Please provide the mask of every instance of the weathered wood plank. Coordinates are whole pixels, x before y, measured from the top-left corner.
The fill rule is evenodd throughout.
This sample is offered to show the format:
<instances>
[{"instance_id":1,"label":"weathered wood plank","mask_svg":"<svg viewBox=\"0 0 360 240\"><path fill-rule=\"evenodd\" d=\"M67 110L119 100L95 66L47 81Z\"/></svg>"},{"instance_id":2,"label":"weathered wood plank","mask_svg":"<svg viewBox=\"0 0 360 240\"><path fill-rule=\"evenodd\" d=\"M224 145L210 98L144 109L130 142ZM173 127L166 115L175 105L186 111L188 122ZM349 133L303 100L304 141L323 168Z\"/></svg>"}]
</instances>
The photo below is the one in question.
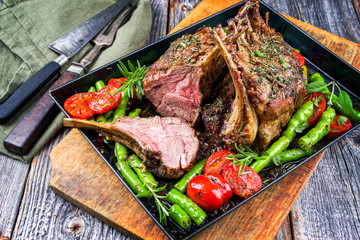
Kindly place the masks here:
<instances>
[{"instance_id":1,"label":"weathered wood plank","mask_svg":"<svg viewBox=\"0 0 360 240\"><path fill-rule=\"evenodd\" d=\"M25 186L26 180L30 166L22 162L15 160L3 155L0 155L0 236L11 237L13 228L17 217L18 209L20 205L23 193Z\"/></svg>"},{"instance_id":2,"label":"weathered wood plank","mask_svg":"<svg viewBox=\"0 0 360 240\"><path fill-rule=\"evenodd\" d=\"M287 217L282 225L274 239L275 240L292 240L291 227L291 221L290 217Z\"/></svg>"},{"instance_id":3,"label":"weathered wood plank","mask_svg":"<svg viewBox=\"0 0 360 240\"><path fill-rule=\"evenodd\" d=\"M167 0L158 0L154 1L151 1L152 17L152 25L149 36L147 40L147 44L149 44L158 40L165 36L166 36L167 32L168 19L168 15L169 1Z\"/></svg>"},{"instance_id":4,"label":"weathered wood plank","mask_svg":"<svg viewBox=\"0 0 360 240\"><path fill-rule=\"evenodd\" d=\"M293 207L291 220L294 227L294 235L295 239L313 239L317 238L326 239L358 239L360 236L360 229L359 218L360 210L359 194L360 190L358 173L353 171L359 167L359 142L360 130L353 132L350 136L332 146L321 161L313 176ZM360 29L358 17L359 4L359 0L349 1L313 1L284 1L272 0L266 2L281 12L299 19L337 35L359 43L360 41L359 35ZM353 59L347 59L344 54L345 60L351 61Z\"/></svg>"},{"instance_id":5,"label":"weathered wood plank","mask_svg":"<svg viewBox=\"0 0 360 240\"><path fill-rule=\"evenodd\" d=\"M81 210L76 207L57 195L49 189L49 184L51 167L49 158L49 154L52 148L59 143L62 138L69 132L67 130L60 133L48 143L34 159L31 166L24 196L20 209L16 225L13 234L12 239L94 239L122 239L120 240L131 239L112 228L100 220Z\"/></svg>"},{"instance_id":6,"label":"weathered wood plank","mask_svg":"<svg viewBox=\"0 0 360 240\"><path fill-rule=\"evenodd\" d=\"M358 0L352 0L353 5L358 19L360 22L360 1Z\"/></svg>"},{"instance_id":7,"label":"weathered wood plank","mask_svg":"<svg viewBox=\"0 0 360 240\"><path fill-rule=\"evenodd\" d=\"M292 212L294 227L294 233L295 239L359 239L360 233L360 221L359 217L360 197L360 185L358 180L360 176L359 170L360 164L360 149L358 144L360 131L355 131L352 136L341 141L329 149L320 163L316 171L294 206Z\"/></svg>"},{"instance_id":8,"label":"weathered wood plank","mask_svg":"<svg viewBox=\"0 0 360 240\"><path fill-rule=\"evenodd\" d=\"M185 17L192 11L192 9L196 7L201 0L170 0L169 7L170 11L169 12L169 16L168 33Z\"/></svg>"},{"instance_id":9,"label":"weathered wood plank","mask_svg":"<svg viewBox=\"0 0 360 240\"><path fill-rule=\"evenodd\" d=\"M308 0L304 1L284 0L265 0L265 2L278 11L325 30L344 38L359 43L360 41L360 26L352 1L339 1L335 0L319 1L312 1Z\"/></svg>"}]
</instances>

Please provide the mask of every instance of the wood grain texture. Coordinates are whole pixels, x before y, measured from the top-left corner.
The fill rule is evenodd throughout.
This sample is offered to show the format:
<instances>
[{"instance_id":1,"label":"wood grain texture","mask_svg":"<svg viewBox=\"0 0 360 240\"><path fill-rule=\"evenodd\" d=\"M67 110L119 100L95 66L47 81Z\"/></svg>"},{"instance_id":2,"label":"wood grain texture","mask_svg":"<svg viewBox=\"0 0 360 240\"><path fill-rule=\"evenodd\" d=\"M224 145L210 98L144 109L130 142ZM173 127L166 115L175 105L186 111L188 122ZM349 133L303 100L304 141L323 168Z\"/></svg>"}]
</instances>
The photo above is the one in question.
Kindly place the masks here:
<instances>
[{"instance_id":1,"label":"wood grain texture","mask_svg":"<svg viewBox=\"0 0 360 240\"><path fill-rule=\"evenodd\" d=\"M360 191L358 174L354 172L359 163L359 159L358 155L360 130L356 130L349 136L330 147L317 168L313 176L295 204L291 212L294 237L296 239L360 239L359 217L360 211L359 193ZM359 51L359 46L360 40L359 35L360 31L359 20L359 0L347 1L315 1L307 2L303 1L273 0L266 2L281 12L318 27L319 29L310 30L310 35L314 35L317 40L333 51L339 56L359 70L360 70ZM323 38L316 37L316 33L325 30L328 32ZM328 38L330 33L337 35L343 38ZM302 25L303 30L309 31L308 26ZM349 48L347 44L351 44L354 48ZM355 43L347 41L353 40Z\"/></svg>"},{"instance_id":2,"label":"wood grain texture","mask_svg":"<svg viewBox=\"0 0 360 240\"><path fill-rule=\"evenodd\" d=\"M147 44L149 44L158 40L165 36L166 36L167 32L168 20L168 10L169 4L168 0L158 0L154 1L151 1L152 17L152 25L149 36L147 40Z\"/></svg>"},{"instance_id":3,"label":"wood grain texture","mask_svg":"<svg viewBox=\"0 0 360 240\"><path fill-rule=\"evenodd\" d=\"M130 238L117 231L102 221L81 210L67 201L57 195L51 190L49 186L51 167L49 156L51 149L70 131L66 130L54 137L50 143L46 145L40 153L33 159L32 164L26 166L31 167L26 185L26 187L15 226L13 226L13 234L11 239L47 239L51 240L56 239L90 239L95 240L102 239L111 240L115 239L124 240L129 240Z\"/></svg>"},{"instance_id":4,"label":"wood grain texture","mask_svg":"<svg viewBox=\"0 0 360 240\"><path fill-rule=\"evenodd\" d=\"M24 188L29 165L17 165L13 159L1 155L0 176L12 176L14 179L0 178L0 235L9 236L17 221L17 226L14 230L13 239L38 239L40 235L39 225L46 230L40 239L129 239L100 220L79 209L54 193L49 189L48 182L50 171L50 167L43 169L42 164L49 165L49 157L45 154L40 153L35 159L38 163L32 165L25 192L23 197L20 189ZM329 159L334 157L339 161L345 161L346 166L355 166L358 161L358 152L352 153L353 148L359 149L360 143L358 139L359 130L352 137L346 138L339 143L343 155L338 151L331 151L334 156L327 153L323 158L314 175L318 177L321 181L311 179L295 204L293 214L299 220L294 222L294 235L296 239L312 239L312 236L319 236L319 232L324 233L324 237L318 239L335 239L330 233L343 230L341 224L349 220L354 228L346 228L350 231L347 236L354 236L353 239L360 239L359 229L355 223L359 219L358 191L358 186L353 184L360 180L355 173L356 169L347 169L341 173L341 177L348 187L344 187L346 193L340 202L334 202L325 188L317 185L338 184L326 182L328 175L339 174L339 171L327 173L322 164L332 164ZM333 10L332 14L324 13L324 9L321 5L331 6L337 0L324 0L320 1L306 0L301 1L291 0L280 0L274 1L264 0L279 11L331 32L359 43L357 36L360 32L357 26L354 32L351 28L344 27L339 20L343 15L347 15L348 24L359 25L354 11L348 6L348 1L337 1L347 5L345 13L341 7ZM153 39L157 39L166 35L167 27L167 19L156 20L153 25L156 32L152 32ZM331 216L338 206L350 203L345 196L353 196L349 199L355 199L350 208L339 206L343 209L352 209L350 213L344 213L337 219ZM48 144L42 150L48 152L63 138L64 134L59 134ZM329 211L328 219L317 218L310 215L314 212L321 216L324 204ZM153 14L154 19L158 14L163 14L168 11L168 7L157 7ZM276 239L289 239L282 236L286 231L281 231ZM159 6L166 1L154 1L150 3ZM324 226L320 225L322 221L328 221ZM314 8L313 5L320 5L320 8ZM217 1L222 4L229 1ZM312 187L316 187L317 191L312 191ZM21 201L21 210L17 209ZM355 5L359 0L352 0ZM46 187L36 187L42 184ZM322 200L316 200L320 195ZM22 179L16 176L23 175ZM16 219L18 211L20 216ZM336 31L343 28L341 32ZM324 14L325 19L321 19ZM295 211L300 214L295 215Z\"/></svg>"},{"instance_id":5,"label":"wood grain texture","mask_svg":"<svg viewBox=\"0 0 360 240\"><path fill-rule=\"evenodd\" d=\"M195 7L202 1L200 0L170 0L169 7L170 11L169 12L169 17L168 32L171 32L172 29L179 24L179 22L189 14L193 9Z\"/></svg>"},{"instance_id":6,"label":"wood grain texture","mask_svg":"<svg viewBox=\"0 0 360 240\"><path fill-rule=\"evenodd\" d=\"M78 130L72 130L50 154L52 170L50 185L55 192L66 199L95 216L100 218L114 227L133 237L137 236L143 239L163 239L165 236L159 227L157 227L149 216L132 196L116 176L103 161L89 143L85 139Z\"/></svg>"},{"instance_id":7,"label":"wood grain texture","mask_svg":"<svg viewBox=\"0 0 360 240\"><path fill-rule=\"evenodd\" d=\"M2 155L0 155L0 216L0 236L11 237L13 228L15 224L22 196L25 186L27 176L30 166L22 162L13 160Z\"/></svg>"}]
</instances>

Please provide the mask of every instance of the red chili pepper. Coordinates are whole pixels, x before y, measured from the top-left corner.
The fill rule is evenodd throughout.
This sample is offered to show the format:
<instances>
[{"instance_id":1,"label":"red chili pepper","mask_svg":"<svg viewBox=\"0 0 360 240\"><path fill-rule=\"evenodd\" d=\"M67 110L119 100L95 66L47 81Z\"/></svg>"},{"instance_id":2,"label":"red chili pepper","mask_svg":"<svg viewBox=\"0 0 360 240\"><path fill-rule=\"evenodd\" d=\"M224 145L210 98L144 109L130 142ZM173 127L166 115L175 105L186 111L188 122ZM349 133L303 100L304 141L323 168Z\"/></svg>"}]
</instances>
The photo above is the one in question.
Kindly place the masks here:
<instances>
[{"instance_id":1,"label":"red chili pepper","mask_svg":"<svg viewBox=\"0 0 360 240\"><path fill-rule=\"evenodd\" d=\"M226 181L230 184L234 192L234 193L243 198L246 198L252 195L256 192L260 190L262 186L262 181L259 175L251 168L247 166L245 166L244 170L239 176L239 170L240 166L236 166L228 164L224 168L222 172L222 175Z\"/></svg>"},{"instance_id":2,"label":"red chili pepper","mask_svg":"<svg viewBox=\"0 0 360 240\"><path fill-rule=\"evenodd\" d=\"M330 137L337 137L349 130L352 126L350 119L348 117L340 115L336 115L334 119L330 126L330 130L328 134L325 136Z\"/></svg>"},{"instance_id":3,"label":"red chili pepper","mask_svg":"<svg viewBox=\"0 0 360 240\"><path fill-rule=\"evenodd\" d=\"M305 61L304 57L295 50L293 50L293 52L300 65L300 67L304 66L305 62Z\"/></svg>"},{"instance_id":4,"label":"red chili pepper","mask_svg":"<svg viewBox=\"0 0 360 240\"><path fill-rule=\"evenodd\" d=\"M78 93L70 97L65 101L64 105L64 109L69 113L71 117L76 118L83 119L87 119L94 115L96 113L89 108L89 103L92 99L95 94L94 92L86 92L84 93Z\"/></svg>"},{"instance_id":5,"label":"red chili pepper","mask_svg":"<svg viewBox=\"0 0 360 240\"><path fill-rule=\"evenodd\" d=\"M118 89L118 88L112 85L108 85L96 92L92 99L89 103L89 108L98 114L101 114L109 111L116 107L119 103L121 99L121 92L115 93Z\"/></svg>"},{"instance_id":6,"label":"red chili pepper","mask_svg":"<svg viewBox=\"0 0 360 240\"><path fill-rule=\"evenodd\" d=\"M216 174L221 174L221 172L225 166L226 165L232 162L232 160L225 158L229 155L233 155L234 153L228 150L221 150L212 154L207 161L204 167L204 175L215 173Z\"/></svg>"},{"instance_id":7,"label":"red chili pepper","mask_svg":"<svg viewBox=\"0 0 360 240\"><path fill-rule=\"evenodd\" d=\"M310 93L312 94L307 94L305 98L303 103L304 103L311 100L314 104L313 116L311 116L308 120L309 125L311 126L315 126L320 120L321 116L325 110L326 108L326 101L324 95L320 93Z\"/></svg>"}]
</instances>

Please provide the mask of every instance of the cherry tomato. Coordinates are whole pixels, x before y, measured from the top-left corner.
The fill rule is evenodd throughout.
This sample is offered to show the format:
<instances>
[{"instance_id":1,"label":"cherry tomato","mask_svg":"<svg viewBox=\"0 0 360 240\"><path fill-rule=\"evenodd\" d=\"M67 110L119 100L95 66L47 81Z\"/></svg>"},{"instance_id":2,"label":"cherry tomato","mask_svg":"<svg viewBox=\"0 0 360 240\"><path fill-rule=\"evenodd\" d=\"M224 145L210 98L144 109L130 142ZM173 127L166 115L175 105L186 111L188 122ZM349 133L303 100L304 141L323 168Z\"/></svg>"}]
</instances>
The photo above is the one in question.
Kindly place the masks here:
<instances>
[{"instance_id":1,"label":"cherry tomato","mask_svg":"<svg viewBox=\"0 0 360 240\"><path fill-rule=\"evenodd\" d=\"M233 193L233 191L230 185L221 175L217 174L207 174L206 177L208 177L212 182L216 182L219 185L224 196L224 204L232 197Z\"/></svg>"},{"instance_id":2,"label":"cherry tomato","mask_svg":"<svg viewBox=\"0 0 360 240\"><path fill-rule=\"evenodd\" d=\"M187 196L201 208L205 210L214 210L220 208L224 203L224 195L219 185L214 181L204 175L200 175L193 178L189 183L187 189Z\"/></svg>"},{"instance_id":3,"label":"cherry tomato","mask_svg":"<svg viewBox=\"0 0 360 240\"><path fill-rule=\"evenodd\" d=\"M235 154L234 153L228 150L221 150L212 154L207 161L204 167L204 175L215 173L216 174L221 174L221 172L225 165L232 162L232 160L226 158L226 156L231 155Z\"/></svg>"},{"instance_id":4,"label":"cherry tomato","mask_svg":"<svg viewBox=\"0 0 360 240\"><path fill-rule=\"evenodd\" d=\"M307 94L304 100L304 103L310 100L314 103L313 117L312 115L308 120L308 122L311 127L316 125L320 120L321 116L325 110L326 108L326 101L324 95L320 93L310 93L312 94Z\"/></svg>"},{"instance_id":5,"label":"cherry tomato","mask_svg":"<svg viewBox=\"0 0 360 240\"><path fill-rule=\"evenodd\" d=\"M108 85L111 85L117 88L120 88L126 80L126 78L122 78L116 79L117 78L113 78L109 80Z\"/></svg>"},{"instance_id":6,"label":"cherry tomato","mask_svg":"<svg viewBox=\"0 0 360 240\"><path fill-rule=\"evenodd\" d=\"M234 192L234 193L243 198L246 198L250 196L256 192L261 189L262 183L262 181L260 177L254 170L247 166L246 165L243 172L239 177L239 170L240 166L235 166L229 164L225 166L223 170L222 175L226 181L230 184Z\"/></svg>"},{"instance_id":7,"label":"cherry tomato","mask_svg":"<svg viewBox=\"0 0 360 240\"><path fill-rule=\"evenodd\" d=\"M118 89L112 85L108 85L96 92L92 99L89 103L89 108L95 112L95 113L100 114L107 112L116 107L119 103L121 99L121 92L115 93Z\"/></svg>"},{"instance_id":8,"label":"cherry tomato","mask_svg":"<svg viewBox=\"0 0 360 240\"><path fill-rule=\"evenodd\" d=\"M96 113L89 108L89 103L92 99L95 93L93 92L86 92L84 93L79 93L75 94L67 99L64 104L64 109L69 113L71 117L81 119L87 119L94 115Z\"/></svg>"},{"instance_id":9,"label":"cherry tomato","mask_svg":"<svg viewBox=\"0 0 360 240\"><path fill-rule=\"evenodd\" d=\"M295 50L293 50L293 52L300 65L300 67L304 66L305 62L305 61L304 57Z\"/></svg>"},{"instance_id":10,"label":"cherry tomato","mask_svg":"<svg viewBox=\"0 0 360 240\"><path fill-rule=\"evenodd\" d=\"M325 136L330 137L337 137L339 136L351 128L352 126L350 119L348 117L340 115L336 115L334 119L330 126L330 130L328 134Z\"/></svg>"},{"instance_id":11,"label":"cherry tomato","mask_svg":"<svg viewBox=\"0 0 360 240\"><path fill-rule=\"evenodd\" d=\"M113 78L109 80L108 85L111 85L117 88L119 88L123 85L122 83L126 82L126 78L122 77L124 78L118 78L120 79ZM137 99L136 95L135 86L133 88L134 95L133 98L130 98L127 105L128 107L135 103L136 101L136 97Z\"/></svg>"}]
</instances>

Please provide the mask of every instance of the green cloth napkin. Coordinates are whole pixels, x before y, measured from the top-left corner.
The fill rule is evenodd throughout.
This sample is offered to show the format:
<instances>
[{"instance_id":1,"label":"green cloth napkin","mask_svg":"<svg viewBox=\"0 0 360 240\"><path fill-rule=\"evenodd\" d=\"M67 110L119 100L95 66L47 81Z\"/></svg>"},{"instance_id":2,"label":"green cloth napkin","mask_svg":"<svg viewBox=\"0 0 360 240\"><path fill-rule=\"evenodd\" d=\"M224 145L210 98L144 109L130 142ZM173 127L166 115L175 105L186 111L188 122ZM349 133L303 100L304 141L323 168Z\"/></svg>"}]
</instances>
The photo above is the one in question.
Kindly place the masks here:
<instances>
[{"instance_id":1,"label":"green cloth napkin","mask_svg":"<svg viewBox=\"0 0 360 240\"><path fill-rule=\"evenodd\" d=\"M23 82L47 63L55 59L58 55L48 49L47 45L104 9L117 2L113 0L88 0L84 1L62 0L58 1L50 0L5 0L0 6L0 103L4 102ZM150 31L152 19L149 0L140 0L137 8L128 22L118 30L115 41L111 47L103 51L92 65L90 71L105 64L142 47L146 44L146 40ZM0 153L28 163L32 158L62 126L62 119L65 115L59 113L57 117L27 155L21 156L8 152L3 145L4 139L44 93L46 89L44 88L9 121L5 124L0 125L0 136L1 142ZM93 46L89 43L70 61L78 61ZM68 66L64 66L64 72Z\"/></svg>"}]
</instances>

